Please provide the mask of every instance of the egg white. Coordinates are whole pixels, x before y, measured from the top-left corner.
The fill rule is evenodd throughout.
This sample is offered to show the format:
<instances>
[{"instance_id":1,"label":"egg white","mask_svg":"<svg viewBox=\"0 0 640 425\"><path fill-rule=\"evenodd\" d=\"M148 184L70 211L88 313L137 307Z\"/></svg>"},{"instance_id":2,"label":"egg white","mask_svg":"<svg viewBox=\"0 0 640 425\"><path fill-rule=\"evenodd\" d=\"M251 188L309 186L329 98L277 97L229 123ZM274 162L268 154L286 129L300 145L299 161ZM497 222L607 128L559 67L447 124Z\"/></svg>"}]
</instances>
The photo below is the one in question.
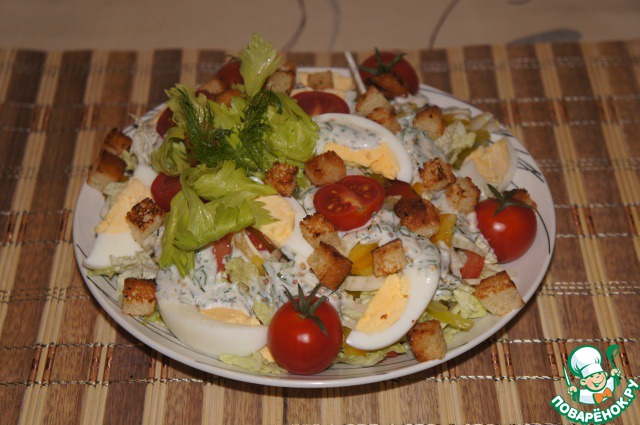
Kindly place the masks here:
<instances>
[{"instance_id":1,"label":"egg white","mask_svg":"<svg viewBox=\"0 0 640 425\"><path fill-rule=\"evenodd\" d=\"M390 346L400 340L413 326L424 311L435 293L439 279L439 268L433 267L426 271L421 272L410 267L406 267L403 271L409 282L409 293L407 305L398 320L386 329L371 334L355 330L351 331L346 341L347 344L355 348L368 351L375 350Z\"/></svg>"},{"instance_id":2,"label":"egg white","mask_svg":"<svg viewBox=\"0 0 640 425\"><path fill-rule=\"evenodd\" d=\"M412 181L413 173L413 167L410 156L405 148L395 135L381 125L369 119L355 115L334 113L324 114L314 117L314 120L319 123L332 122L346 126L352 126L364 128L376 134L389 148L395 156L398 162L398 172L396 179L409 183Z\"/></svg>"},{"instance_id":3,"label":"egg white","mask_svg":"<svg viewBox=\"0 0 640 425\"><path fill-rule=\"evenodd\" d=\"M509 163L508 170L499 182L488 182L480 173L477 168L475 163L471 159L467 159L460 168L457 174L462 177L469 177L478 188L480 188L484 195L489 196L493 196L487 185L491 184L500 192L504 191L510 184L517 169L518 159L518 153L508 139L504 139L506 144L509 155Z\"/></svg>"},{"instance_id":4,"label":"egg white","mask_svg":"<svg viewBox=\"0 0 640 425\"><path fill-rule=\"evenodd\" d=\"M103 269L111 266L111 256L118 257L134 256L138 252L144 250L133 238L131 232L124 232L122 233L98 233L90 255L83 261L83 265L87 268L92 269Z\"/></svg>"},{"instance_id":5,"label":"egg white","mask_svg":"<svg viewBox=\"0 0 640 425\"><path fill-rule=\"evenodd\" d=\"M298 261L306 262L308 258L313 252L313 247L306 241L302 235L300 227L300 222L304 219L307 214L303 207L295 198L289 197L281 197L288 205L293 213L293 228L289 229L290 233L288 237L282 241L277 241L269 239L291 259ZM276 216L275 212L269 211L269 205L264 206L272 215ZM261 228L268 239L270 234Z\"/></svg>"},{"instance_id":6,"label":"egg white","mask_svg":"<svg viewBox=\"0 0 640 425\"><path fill-rule=\"evenodd\" d=\"M246 356L264 347L267 342L267 326L259 325L250 325L231 323L212 319L199 312L196 306L181 303L176 297L166 298L158 297L157 304L164 322L178 338L190 346L207 354L214 355L228 354L240 356Z\"/></svg>"}]
</instances>

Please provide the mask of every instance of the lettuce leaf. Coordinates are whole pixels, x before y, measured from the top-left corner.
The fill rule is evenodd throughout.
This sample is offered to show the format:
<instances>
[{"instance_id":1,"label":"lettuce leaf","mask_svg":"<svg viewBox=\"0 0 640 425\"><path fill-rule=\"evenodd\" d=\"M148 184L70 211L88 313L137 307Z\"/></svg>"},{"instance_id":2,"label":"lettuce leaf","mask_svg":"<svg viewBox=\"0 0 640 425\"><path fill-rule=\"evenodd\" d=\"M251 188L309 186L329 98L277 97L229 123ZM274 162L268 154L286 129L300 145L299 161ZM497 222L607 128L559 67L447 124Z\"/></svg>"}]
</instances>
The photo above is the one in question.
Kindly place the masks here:
<instances>
[{"instance_id":1,"label":"lettuce leaf","mask_svg":"<svg viewBox=\"0 0 640 425\"><path fill-rule=\"evenodd\" d=\"M466 319L470 319L483 317L488 314L481 304L479 300L472 294L473 288L461 284L458 289L453 289L453 294L457 302L460 309L459 314Z\"/></svg>"},{"instance_id":2,"label":"lettuce leaf","mask_svg":"<svg viewBox=\"0 0 640 425\"><path fill-rule=\"evenodd\" d=\"M268 77L277 70L280 64L280 59L277 55L277 51L273 47L271 43L263 39L257 34L254 33L250 42L240 55L241 64L239 73L243 76L246 93L251 97L257 94L261 89Z\"/></svg>"},{"instance_id":3,"label":"lettuce leaf","mask_svg":"<svg viewBox=\"0 0 640 425\"><path fill-rule=\"evenodd\" d=\"M157 172L161 172L170 176L176 176L186 169L190 166L187 156L186 149L183 142L179 139L167 137L156 151L151 154L150 160L152 168Z\"/></svg>"},{"instance_id":4,"label":"lettuce leaf","mask_svg":"<svg viewBox=\"0 0 640 425\"><path fill-rule=\"evenodd\" d=\"M357 366L364 367L372 366L380 362L385 359L388 353L395 352L399 354L403 354L409 351L403 343L397 343L379 350L366 352L365 356L355 355L345 355L343 350L340 352L336 360L336 362Z\"/></svg>"},{"instance_id":5,"label":"lettuce leaf","mask_svg":"<svg viewBox=\"0 0 640 425\"><path fill-rule=\"evenodd\" d=\"M270 152L277 157L288 160L298 166L302 166L304 162L313 157L315 149L315 144L318 137L319 130L319 126L298 106L296 102L284 93L276 93L282 106L280 113L273 105L269 109L267 118L273 129L266 141Z\"/></svg>"},{"instance_id":6,"label":"lettuce leaf","mask_svg":"<svg viewBox=\"0 0 640 425\"><path fill-rule=\"evenodd\" d=\"M208 200L212 200L233 195L240 196L246 199L275 194L276 190L272 187L255 181L248 177L245 170L236 167L234 163L230 161L226 161L217 169L201 169L199 178L194 182L193 187L200 197Z\"/></svg>"},{"instance_id":7,"label":"lettuce leaf","mask_svg":"<svg viewBox=\"0 0 640 425\"><path fill-rule=\"evenodd\" d=\"M275 363L271 363L264 358L260 352L255 352L250 355L245 357L225 354L219 356L219 360L225 363L239 367L252 372L264 374L283 374L287 372Z\"/></svg>"}]
</instances>

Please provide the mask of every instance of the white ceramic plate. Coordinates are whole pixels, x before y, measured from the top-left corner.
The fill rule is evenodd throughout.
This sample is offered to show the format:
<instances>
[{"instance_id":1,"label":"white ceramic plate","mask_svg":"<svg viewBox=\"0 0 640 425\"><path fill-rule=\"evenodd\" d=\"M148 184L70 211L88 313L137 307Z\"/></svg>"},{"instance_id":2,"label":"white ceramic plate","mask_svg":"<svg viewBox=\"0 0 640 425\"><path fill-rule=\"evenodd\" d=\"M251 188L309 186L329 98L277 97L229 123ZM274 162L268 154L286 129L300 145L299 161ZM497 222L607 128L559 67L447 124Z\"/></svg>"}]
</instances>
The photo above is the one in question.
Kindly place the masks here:
<instances>
[{"instance_id":1,"label":"white ceramic plate","mask_svg":"<svg viewBox=\"0 0 640 425\"><path fill-rule=\"evenodd\" d=\"M231 379L265 385L306 388L336 387L365 384L404 376L427 369L454 358L470 350L487 339L510 321L519 311L514 311L502 317L490 315L476 321L471 331L458 333L449 344L446 356L441 360L419 363L409 354L386 360L372 367L356 367L345 365L336 365L321 373L312 376L290 375L267 375L257 374L220 362L216 358L197 351L187 346L166 329L154 324L144 324L142 319L121 314L115 280L110 280L100 276L87 276L87 270L82 265L82 261L91 251L95 238L93 229L100 220L99 212L105 200L101 193L85 184L81 190L76 206L73 227L73 236L76 258L84 280L99 303L116 322L142 342L165 355L197 369ZM540 215L537 234L533 245L524 257L505 266L518 288L525 302L531 298L539 285L548 267L554 248L556 223L553 203L550 191L542 172L529 152L504 128L498 132L500 136L507 137L516 148L519 156L518 168L510 188L522 187L527 189L537 204ZM429 97L431 103L444 107L463 107L472 109L474 116L483 112L450 95L427 85L422 85L420 91ZM163 107L159 107L142 118L150 119Z\"/></svg>"}]
</instances>

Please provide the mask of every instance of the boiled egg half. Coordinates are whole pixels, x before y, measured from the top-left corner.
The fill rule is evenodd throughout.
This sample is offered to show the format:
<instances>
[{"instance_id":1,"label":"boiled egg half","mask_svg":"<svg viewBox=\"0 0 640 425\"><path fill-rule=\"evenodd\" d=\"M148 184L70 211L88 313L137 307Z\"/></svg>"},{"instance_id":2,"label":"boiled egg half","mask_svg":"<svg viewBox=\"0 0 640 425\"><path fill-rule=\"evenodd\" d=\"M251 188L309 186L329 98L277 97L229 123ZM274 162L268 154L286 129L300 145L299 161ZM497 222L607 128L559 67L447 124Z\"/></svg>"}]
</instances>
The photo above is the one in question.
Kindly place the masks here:
<instances>
[{"instance_id":1,"label":"boiled egg half","mask_svg":"<svg viewBox=\"0 0 640 425\"><path fill-rule=\"evenodd\" d=\"M413 326L424 311L434 295L439 281L439 269L435 265L423 270L417 270L411 267L407 267L400 273L389 275L382 286L368 304L363 315L358 321L355 328L348 336L346 343L354 348L371 351L390 346L400 340Z\"/></svg>"},{"instance_id":2,"label":"boiled egg half","mask_svg":"<svg viewBox=\"0 0 640 425\"><path fill-rule=\"evenodd\" d=\"M512 180L517 169L518 159L517 152L510 142L506 138L502 138L496 142L486 147L481 146L474 150L466 159L460 168L458 174L463 177L467 177L471 178L475 185L479 187L486 196L492 195L487 186L489 184L493 186L500 192L506 189Z\"/></svg>"},{"instance_id":3,"label":"boiled egg half","mask_svg":"<svg viewBox=\"0 0 640 425\"><path fill-rule=\"evenodd\" d=\"M347 114L330 113L317 116L313 119L320 125L320 134L317 146L318 154L331 150L340 156L345 162L368 168L372 171L389 179L395 179L411 183L413 169L411 159L405 148L395 135L378 123L363 117Z\"/></svg>"}]
</instances>

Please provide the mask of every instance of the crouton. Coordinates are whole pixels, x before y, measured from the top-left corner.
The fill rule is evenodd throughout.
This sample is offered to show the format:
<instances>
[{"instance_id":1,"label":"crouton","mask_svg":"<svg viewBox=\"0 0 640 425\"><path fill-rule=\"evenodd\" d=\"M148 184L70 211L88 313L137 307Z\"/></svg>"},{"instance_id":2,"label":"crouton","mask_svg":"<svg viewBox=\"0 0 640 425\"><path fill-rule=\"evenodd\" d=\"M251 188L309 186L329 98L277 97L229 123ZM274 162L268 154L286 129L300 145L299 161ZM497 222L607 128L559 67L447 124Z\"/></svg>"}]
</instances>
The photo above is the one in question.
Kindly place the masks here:
<instances>
[{"instance_id":1,"label":"crouton","mask_svg":"<svg viewBox=\"0 0 640 425\"><path fill-rule=\"evenodd\" d=\"M130 211L126 213L126 220L131 229L133 238L142 246L144 240L148 237L162 225L165 214L164 210L157 205L152 199L147 197L132 207Z\"/></svg>"},{"instance_id":2,"label":"crouton","mask_svg":"<svg viewBox=\"0 0 640 425\"><path fill-rule=\"evenodd\" d=\"M300 223L300 230L305 240L315 249L319 248L320 242L324 242L339 250L341 249L341 244L338 233L333 224L326 219L321 213L315 213L312 215L307 215Z\"/></svg>"},{"instance_id":3,"label":"crouton","mask_svg":"<svg viewBox=\"0 0 640 425\"><path fill-rule=\"evenodd\" d=\"M442 359L445 356L447 348L442 328L437 320L430 320L425 322L415 324L407 334L407 337L414 355L417 360L421 362L425 362L438 359Z\"/></svg>"},{"instance_id":4,"label":"crouton","mask_svg":"<svg viewBox=\"0 0 640 425\"><path fill-rule=\"evenodd\" d=\"M150 316L155 311L156 303L156 285L154 280L148 279L126 278L124 284L122 313L134 316Z\"/></svg>"},{"instance_id":5,"label":"crouton","mask_svg":"<svg viewBox=\"0 0 640 425\"><path fill-rule=\"evenodd\" d=\"M448 186L445 191L445 194L450 205L457 211L467 214L473 212L479 200L480 195L480 191L468 176L463 178L460 178L454 183Z\"/></svg>"},{"instance_id":6,"label":"crouton","mask_svg":"<svg viewBox=\"0 0 640 425\"><path fill-rule=\"evenodd\" d=\"M418 171L422 180L423 185L427 190L434 191L442 190L443 189L450 184L454 183L456 181L456 177L453 172L451 165L439 157L435 157L429 161L423 163L423 167Z\"/></svg>"},{"instance_id":7,"label":"crouton","mask_svg":"<svg viewBox=\"0 0 640 425\"><path fill-rule=\"evenodd\" d=\"M381 276L396 273L402 270L408 263L403 247L403 243L400 239L396 239L379 247L372 251L373 261L373 269L374 275L378 277Z\"/></svg>"},{"instance_id":8,"label":"crouton","mask_svg":"<svg viewBox=\"0 0 640 425\"><path fill-rule=\"evenodd\" d=\"M428 238L437 232L439 228L440 221L438 208L429 201L423 198L411 198L403 197L395 204L394 211L400 219L400 224L416 234Z\"/></svg>"},{"instance_id":9,"label":"crouton","mask_svg":"<svg viewBox=\"0 0 640 425\"><path fill-rule=\"evenodd\" d=\"M113 128L108 134L105 139L103 143L103 149L106 151L118 156L122 156L123 151L128 151L131 147L132 143L132 139L128 136L123 133L116 128Z\"/></svg>"},{"instance_id":10,"label":"crouton","mask_svg":"<svg viewBox=\"0 0 640 425\"><path fill-rule=\"evenodd\" d=\"M324 242L320 242L319 246L314 251L308 258L308 264L316 275L322 284L332 290L337 290L351 271L352 263L350 260L341 254L332 246Z\"/></svg>"},{"instance_id":11,"label":"crouton","mask_svg":"<svg viewBox=\"0 0 640 425\"><path fill-rule=\"evenodd\" d=\"M419 111L416 115L413 122L414 127L421 129L426 132L433 141L443 135L445 128L445 123L441 109L437 106L433 105Z\"/></svg>"},{"instance_id":12,"label":"crouton","mask_svg":"<svg viewBox=\"0 0 640 425\"><path fill-rule=\"evenodd\" d=\"M368 85L374 86L388 99L393 99L397 97L407 97L410 93L409 88L405 81L401 79L396 75L392 73L383 73L379 75L370 75L366 77L364 83Z\"/></svg>"},{"instance_id":13,"label":"crouton","mask_svg":"<svg viewBox=\"0 0 640 425\"><path fill-rule=\"evenodd\" d=\"M116 155L103 149L102 149L96 161L89 172L87 180L87 184L96 189L102 191L107 184L113 182L118 182L123 178L126 167L125 161Z\"/></svg>"},{"instance_id":14,"label":"crouton","mask_svg":"<svg viewBox=\"0 0 640 425\"><path fill-rule=\"evenodd\" d=\"M325 71L321 72L310 73L308 77L308 84L312 89L317 90L321 90L330 89L334 88L332 71L331 73L330 69Z\"/></svg>"},{"instance_id":15,"label":"crouton","mask_svg":"<svg viewBox=\"0 0 640 425\"><path fill-rule=\"evenodd\" d=\"M208 98L212 98L212 96L217 94L221 92L227 88L224 82L218 78L214 78L198 87L197 91L205 94Z\"/></svg>"},{"instance_id":16,"label":"crouton","mask_svg":"<svg viewBox=\"0 0 640 425\"><path fill-rule=\"evenodd\" d=\"M382 108L390 112L394 110L392 105L390 103L380 91L376 87L370 86L365 93L360 96L357 102L356 106L356 110L360 115L365 116L371 113L374 109L378 108Z\"/></svg>"},{"instance_id":17,"label":"crouton","mask_svg":"<svg viewBox=\"0 0 640 425\"><path fill-rule=\"evenodd\" d=\"M222 91L214 95L214 101L219 104L223 104L228 107L231 107L231 102L233 98L238 96L242 96L242 92L236 89L230 88Z\"/></svg>"},{"instance_id":18,"label":"crouton","mask_svg":"<svg viewBox=\"0 0 640 425\"><path fill-rule=\"evenodd\" d=\"M490 277L481 280L480 284L476 285L474 294L480 301L484 308L493 314L501 316L513 310L524 306L524 302L519 293L514 283L505 270Z\"/></svg>"},{"instance_id":19,"label":"crouton","mask_svg":"<svg viewBox=\"0 0 640 425\"><path fill-rule=\"evenodd\" d=\"M534 209L537 209L537 205L530 196L527 190L523 188L516 188L518 189L513 189L504 193L504 197L511 197L514 201L518 201L531 207Z\"/></svg>"},{"instance_id":20,"label":"crouton","mask_svg":"<svg viewBox=\"0 0 640 425\"><path fill-rule=\"evenodd\" d=\"M316 156L305 163L305 172L307 177L313 185L319 187L338 182L346 176L346 165L340 156L333 151L329 151Z\"/></svg>"},{"instance_id":21,"label":"crouton","mask_svg":"<svg viewBox=\"0 0 640 425\"><path fill-rule=\"evenodd\" d=\"M287 93L290 94L294 87L296 81L295 72L280 69L276 71L270 75L266 82L265 88L269 90Z\"/></svg>"},{"instance_id":22,"label":"crouton","mask_svg":"<svg viewBox=\"0 0 640 425\"><path fill-rule=\"evenodd\" d=\"M383 126L393 133L395 134L401 131L401 126L397 119L395 114L383 108L375 108L373 111L366 115L366 118L371 120Z\"/></svg>"},{"instance_id":23,"label":"crouton","mask_svg":"<svg viewBox=\"0 0 640 425\"><path fill-rule=\"evenodd\" d=\"M292 194L296 187L296 176L298 172L298 167L279 162L275 162L271 168L269 169L265 178L264 183L273 186L280 195L288 197Z\"/></svg>"}]
</instances>

